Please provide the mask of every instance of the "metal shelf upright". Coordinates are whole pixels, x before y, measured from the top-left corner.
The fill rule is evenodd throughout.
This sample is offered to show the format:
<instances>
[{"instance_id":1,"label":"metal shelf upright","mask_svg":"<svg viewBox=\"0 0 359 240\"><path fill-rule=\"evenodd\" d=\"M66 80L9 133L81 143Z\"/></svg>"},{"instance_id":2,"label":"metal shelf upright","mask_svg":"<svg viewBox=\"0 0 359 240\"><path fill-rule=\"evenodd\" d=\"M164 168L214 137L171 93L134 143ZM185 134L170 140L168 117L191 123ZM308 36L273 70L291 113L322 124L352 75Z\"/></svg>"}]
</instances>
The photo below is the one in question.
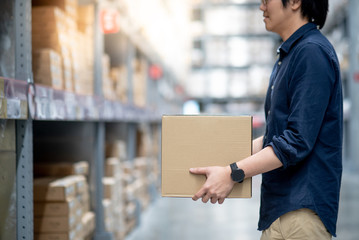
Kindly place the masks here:
<instances>
[{"instance_id":1,"label":"metal shelf upright","mask_svg":"<svg viewBox=\"0 0 359 240\"><path fill-rule=\"evenodd\" d=\"M32 123L31 114L28 115L26 120L16 120L16 205L17 239L33 239L33 160ZM28 86L27 91L31 91L30 89L33 83L32 75L31 54L31 1L23 0L16 0L12 3L15 5L14 10L15 42L15 79L21 80L27 82Z\"/></svg>"}]
</instances>

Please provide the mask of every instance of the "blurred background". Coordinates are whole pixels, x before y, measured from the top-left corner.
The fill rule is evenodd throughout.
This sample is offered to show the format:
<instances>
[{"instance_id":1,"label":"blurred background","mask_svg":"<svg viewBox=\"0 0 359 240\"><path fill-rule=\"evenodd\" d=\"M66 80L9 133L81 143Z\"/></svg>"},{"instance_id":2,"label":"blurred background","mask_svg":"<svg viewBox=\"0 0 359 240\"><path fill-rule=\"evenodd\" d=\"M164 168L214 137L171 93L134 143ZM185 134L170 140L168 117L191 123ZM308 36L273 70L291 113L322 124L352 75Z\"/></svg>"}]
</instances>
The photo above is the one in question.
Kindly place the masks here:
<instances>
[{"instance_id":1,"label":"blurred background","mask_svg":"<svg viewBox=\"0 0 359 240\"><path fill-rule=\"evenodd\" d=\"M282 42L278 35L265 31L259 0L5 0L0 2L0 184L4 186L0 190L0 240L21 239L124 239L128 240L147 239L232 239L251 240L260 238L260 232L256 231L259 212L260 176L253 177L253 195L252 199L227 200L221 206L194 202L190 199L161 198L161 116L174 114L253 115L253 138L262 135L265 127L264 100L277 49ZM329 0L329 13L325 27L321 30L336 49L340 64L344 95L344 124L343 175L337 240L357 240L359 233L359 144L359 0ZM52 198L45 194L55 179L65 192L65 198ZM72 187L77 189L73 195L66 196ZM83 177L71 178L75 174Z\"/></svg>"}]
</instances>

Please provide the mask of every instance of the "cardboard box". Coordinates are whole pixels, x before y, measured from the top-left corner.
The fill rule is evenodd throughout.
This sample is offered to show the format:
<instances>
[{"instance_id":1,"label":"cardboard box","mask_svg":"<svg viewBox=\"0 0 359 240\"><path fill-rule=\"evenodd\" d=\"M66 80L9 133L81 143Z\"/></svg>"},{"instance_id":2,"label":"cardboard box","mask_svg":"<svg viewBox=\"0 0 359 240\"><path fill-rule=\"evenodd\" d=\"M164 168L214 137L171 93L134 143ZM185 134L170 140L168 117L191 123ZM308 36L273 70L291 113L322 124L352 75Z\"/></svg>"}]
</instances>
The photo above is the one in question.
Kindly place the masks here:
<instances>
[{"instance_id":1,"label":"cardboard box","mask_svg":"<svg viewBox=\"0 0 359 240\"><path fill-rule=\"evenodd\" d=\"M109 177L104 177L102 180L104 188L104 192L103 193L105 198L113 200L115 196L116 192L117 194L116 187L116 182L115 178Z\"/></svg>"},{"instance_id":2,"label":"cardboard box","mask_svg":"<svg viewBox=\"0 0 359 240\"><path fill-rule=\"evenodd\" d=\"M34 174L38 176L48 176L59 177L71 175L88 175L89 171L89 163L85 161L81 161L77 162L73 162L75 163L67 162L45 163L38 163L34 164Z\"/></svg>"},{"instance_id":3,"label":"cardboard box","mask_svg":"<svg viewBox=\"0 0 359 240\"><path fill-rule=\"evenodd\" d=\"M69 231L71 232L61 233L46 233L34 234L34 240L77 240L76 231Z\"/></svg>"},{"instance_id":4,"label":"cardboard box","mask_svg":"<svg viewBox=\"0 0 359 240\"><path fill-rule=\"evenodd\" d=\"M91 235L95 228L95 216L94 212L86 212L81 219L84 230L83 228L83 236L86 236L84 237Z\"/></svg>"},{"instance_id":5,"label":"cardboard box","mask_svg":"<svg viewBox=\"0 0 359 240\"><path fill-rule=\"evenodd\" d=\"M76 209L81 206L79 202L76 198L72 198L74 199L68 199L67 201L63 202L34 202L34 215L35 217L44 216L51 216L55 217L60 216L64 216L68 217L71 215L76 215Z\"/></svg>"},{"instance_id":6,"label":"cardboard box","mask_svg":"<svg viewBox=\"0 0 359 240\"><path fill-rule=\"evenodd\" d=\"M218 166L225 166L251 155L252 151L252 117L248 116L162 116L162 196L169 197L192 197L202 186L206 180L205 176L190 174L189 169L195 167ZM240 184L236 184L233 190L229 196L231 198L250 198L252 194L252 180L249 178Z\"/></svg>"},{"instance_id":7,"label":"cardboard box","mask_svg":"<svg viewBox=\"0 0 359 240\"><path fill-rule=\"evenodd\" d=\"M63 11L70 16L75 19L77 18L77 9L78 5L77 0L32 0L32 5L35 6L54 6L58 7Z\"/></svg>"},{"instance_id":8,"label":"cardboard box","mask_svg":"<svg viewBox=\"0 0 359 240\"><path fill-rule=\"evenodd\" d=\"M76 183L74 180L70 179L65 179L45 178L38 178L34 179L34 201L65 201L69 199L74 198L76 194Z\"/></svg>"},{"instance_id":9,"label":"cardboard box","mask_svg":"<svg viewBox=\"0 0 359 240\"><path fill-rule=\"evenodd\" d=\"M83 175L72 175L62 178L66 181L73 182L75 183L75 191L76 195L88 194L88 189L89 191L88 185L86 179Z\"/></svg>"},{"instance_id":10,"label":"cardboard box","mask_svg":"<svg viewBox=\"0 0 359 240\"><path fill-rule=\"evenodd\" d=\"M88 4L86 5L79 5L77 9L77 14L78 16L77 21L81 23L86 24L92 25L94 23L95 15L95 9L94 4Z\"/></svg>"},{"instance_id":11,"label":"cardboard box","mask_svg":"<svg viewBox=\"0 0 359 240\"><path fill-rule=\"evenodd\" d=\"M56 89L62 90L63 86L62 65L62 60L60 55L56 52L51 49L39 49L35 51L34 50L32 60L33 58L33 67L34 79L35 83L43 84L52 87Z\"/></svg>"},{"instance_id":12,"label":"cardboard box","mask_svg":"<svg viewBox=\"0 0 359 240\"><path fill-rule=\"evenodd\" d=\"M34 232L39 233L53 233L66 232L70 232L76 225L78 221L79 221L77 215L73 215L69 217L35 217L34 220Z\"/></svg>"},{"instance_id":13,"label":"cardboard box","mask_svg":"<svg viewBox=\"0 0 359 240\"><path fill-rule=\"evenodd\" d=\"M106 157L115 157L120 159L120 161L123 161L127 159L127 152L126 147L127 147L125 142L120 140L116 140L118 141L107 142L106 145Z\"/></svg>"}]
</instances>

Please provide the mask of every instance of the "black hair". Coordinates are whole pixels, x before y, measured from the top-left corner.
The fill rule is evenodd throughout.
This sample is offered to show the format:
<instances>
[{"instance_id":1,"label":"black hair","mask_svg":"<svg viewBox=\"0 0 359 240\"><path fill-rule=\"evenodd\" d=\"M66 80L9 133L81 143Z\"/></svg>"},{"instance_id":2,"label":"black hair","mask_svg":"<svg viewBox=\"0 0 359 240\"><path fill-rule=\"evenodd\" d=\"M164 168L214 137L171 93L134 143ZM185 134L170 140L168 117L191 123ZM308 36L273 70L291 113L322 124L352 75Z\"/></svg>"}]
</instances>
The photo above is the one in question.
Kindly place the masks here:
<instances>
[{"instance_id":1,"label":"black hair","mask_svg":"<svg viewBox=\"0 0 359 240\"><path fill-rule=\"evenodd\" d=\"M328 9L328 0L301 0L301 10L302 16L308 18L309 22L312 22L319 26L320 30L324 25L327 17ZM287 3L291 0L282 0L283 6L286 7Z\"/></svg>"}]
</instances>

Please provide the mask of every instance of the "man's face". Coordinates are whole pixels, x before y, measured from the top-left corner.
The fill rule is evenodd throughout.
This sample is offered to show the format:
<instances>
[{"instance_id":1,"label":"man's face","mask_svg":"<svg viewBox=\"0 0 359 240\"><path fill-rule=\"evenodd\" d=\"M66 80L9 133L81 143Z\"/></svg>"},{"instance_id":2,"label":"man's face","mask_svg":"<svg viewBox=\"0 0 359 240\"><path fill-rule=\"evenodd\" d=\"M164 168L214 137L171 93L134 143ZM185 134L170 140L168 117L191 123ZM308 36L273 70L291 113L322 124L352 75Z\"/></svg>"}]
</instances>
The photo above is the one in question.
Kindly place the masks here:
<instances>
[{"instance_id":1,"label":"man's face","mask_svg":"<svg viewBox=\"0 0 359 240\"><path fill-rule=\"evenodd\" d=\"M288 28L289 19L291 18L292 14L292 12L290 6L290 2L287 4L286 9L283 5L281 0L262 0L262 3L259 10L263 11L263 15L266 29L269 31L277 33L281 36Z\"/></svg>"}]
</instances>

